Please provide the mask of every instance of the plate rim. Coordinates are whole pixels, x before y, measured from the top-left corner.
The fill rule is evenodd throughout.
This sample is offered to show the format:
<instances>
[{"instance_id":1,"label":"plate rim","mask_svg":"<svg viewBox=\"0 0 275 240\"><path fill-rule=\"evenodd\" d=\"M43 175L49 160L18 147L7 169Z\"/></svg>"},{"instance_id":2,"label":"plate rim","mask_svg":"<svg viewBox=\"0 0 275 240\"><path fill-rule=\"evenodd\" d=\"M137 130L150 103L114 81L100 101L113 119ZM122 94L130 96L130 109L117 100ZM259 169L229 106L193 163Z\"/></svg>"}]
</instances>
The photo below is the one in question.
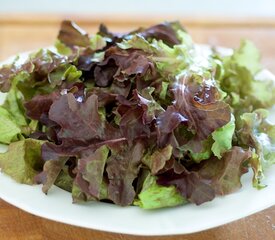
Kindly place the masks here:
<instances>
[{"instance_id":1,"label":"plate rim","mask_svg":"<svg viewBox=\"0 0 275 240\"><path fill-rule=\"evenodd\" d=\"M26 212L42 218L48 219L53 221L93 230L103 231L111 233L126 234L141 236L158 236L179 235L196 233L218 227L241 219L271 207L275 205L275 196L265 204L261 204L245 212L246 213L241 212L233 216L219 220L219 223L204 222L203 227L194 226L191 228L183 230L178 228L176 229L156 230L152 231L147 229L139 229L135 230L126 228L117 228L117 226L104 226L100 224L91 223L85 223L62 217L62 216L41 213L39 209L32 207L31 203L21 202L18 198L14 198L4 194L0 187L0 198L10 204ZM55 194L65 194L67 198L70 197L70 193L55 186L51 190L54 194L48 195L43 195L40 185L31 186L17 183L10 177L0 171L0 182L7 181L11 183L11 184L20 188L28 188L33 191L35 187L43 199L49 200L49 198L53 197L51 200L55 199L54 193ZM131 208L137 210L134 212L141 212L146 213L151 212L134 206L123 207L100 202L74 205L71 201L66 201L72 206L76 206L76 208L91 208L92 204L98 205L102 208L107 206L121 211L124 211ZM242 190L244 191L247 189L240 189L239 191L222 197L217 197L211 202L205 203L208 204L214 205L217 200L224 202L224 200L230 197L238 195ZM174 208L160 209L160 211L168 211L172 209L184 210L187 206L194 208L195 212L200 210L198 209L204 206L195 206L191 204L179 206ZM270 192L275 191L275 175L273 178L274 181L273 185L273 191L269 188ZM270 173L275 171L275 166L272 166ZM253 189L255 193L262 190Z\"/></svg>"}]
</instances>

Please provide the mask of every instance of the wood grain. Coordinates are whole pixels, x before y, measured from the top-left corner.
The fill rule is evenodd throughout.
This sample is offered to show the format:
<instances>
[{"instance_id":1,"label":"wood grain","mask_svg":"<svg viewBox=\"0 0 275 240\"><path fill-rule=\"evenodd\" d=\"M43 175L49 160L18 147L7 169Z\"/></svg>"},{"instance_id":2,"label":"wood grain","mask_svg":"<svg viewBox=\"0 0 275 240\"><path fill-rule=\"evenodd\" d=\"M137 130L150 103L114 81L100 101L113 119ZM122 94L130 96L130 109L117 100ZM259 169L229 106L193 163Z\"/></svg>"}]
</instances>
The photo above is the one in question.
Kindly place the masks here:
<instances>
[{"instance_id":1,"label":"wood grain","mask_svg":"<svg viewBox=\"0 0 275 240\"><path fill-rule=\"evenodd\" d=\"M222 240L261 240L273 240L275 236L275 207L266 210L248 217L217 228L193 234L174 236L155 237L135 236L120 234L116 234L81 228L43 219L24 212L0 200L0 240L47 240L53 239L80 240L88 240L92 239L101 240L119 240L135 240L139 239L150 240L158 239L163 240L165 239L170 240Z\"/></svg>"},{"instance_id":2,"label":"wood grain","mask_svg":"<svg viewBox=\"0 0 275 240\"><path fill-rule=\"evenodd\" d=\"M275 239L275 207L270 208L261 212L240 220L225 225L220 227L198 233L186 235L165 237L141 237L103 232L76 227L40 218L24 212L0 200L0 240L35 240L54 239L79 240L94 239L101 240L105 239L114 240L157 239L180 240L197 240L201 239L208 240L243 240L247 239L256 240L260 239L269 240ZM17 53L31 50L46 46L52 45L55 39L59 26L59 21L64 18L71 18L77 20L83 28L90 32L95 32L100 21L107 22L111 30L118 31L127 31L140 25L147 26L152 23L157 23L160 19L138 18L127 20L127 16L111 18L108 16L97 17L81 16L30 16L13 14L13 16L0 16L0 61L8 57ZM180 19L182 23L186 25L188 30L191 34L196 42L229 47L237 47L241 38L246 38L251 39L262 52L262 62L264 66L275 72L275 19L226 19L196 18L192 19Z\"/></svg>"}]
</instances>

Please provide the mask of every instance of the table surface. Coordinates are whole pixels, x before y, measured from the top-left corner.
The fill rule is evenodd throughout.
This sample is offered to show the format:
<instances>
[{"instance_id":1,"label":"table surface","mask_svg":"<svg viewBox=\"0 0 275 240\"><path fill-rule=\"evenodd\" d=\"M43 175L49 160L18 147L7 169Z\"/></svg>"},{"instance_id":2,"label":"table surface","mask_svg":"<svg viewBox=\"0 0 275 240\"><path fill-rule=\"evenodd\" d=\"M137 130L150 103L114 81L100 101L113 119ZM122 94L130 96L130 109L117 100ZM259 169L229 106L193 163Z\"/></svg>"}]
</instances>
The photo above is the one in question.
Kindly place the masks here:
<instances>
[{"instance_id":1,"label":"table surface","mask_svg":"<svg viewBox=\"0 0 275 240\"><path fill-rule=\"evenodd\" d=\"M256 240L261 239L268 240L275 239L275 206L245 218L219 227L198 233L185 235L164 237L140 237L120 234L116 234L85 229L64 224L40 218L30 214L10 205L2 200L0 200L0 240L11 240L9 239L20 240L61 239L71 240L99 239L120 239L124 240L145 239L173 239L181 240L185 239L196 240L200 239L209 240L221 239L232 240L237 240L247 239ZM275 19L264 20L258 19L232 19L228 20L214 19L181 19L181 21L186 27L196 42L229 47L237 47L239 43L240 39L247 38L252 40L261 51L262 55L262 62L264 66L275 72ZM13 16L0 15L0 61L10 56L18 53L35 49L53 44L59 27L59 22L64 16L27 16L14 14ZM158 18L150 19L134 19L130 21L124 21L120 16L111 20L108 18L99 19L103 22L107 22L111 30L118 31L125 31L141 25L146 26L158 22ZM67 18L73 17L83 28L90 32L95 32L99 23L98 19L93 17L65 16Z\"/></svg>"}]
</instances>

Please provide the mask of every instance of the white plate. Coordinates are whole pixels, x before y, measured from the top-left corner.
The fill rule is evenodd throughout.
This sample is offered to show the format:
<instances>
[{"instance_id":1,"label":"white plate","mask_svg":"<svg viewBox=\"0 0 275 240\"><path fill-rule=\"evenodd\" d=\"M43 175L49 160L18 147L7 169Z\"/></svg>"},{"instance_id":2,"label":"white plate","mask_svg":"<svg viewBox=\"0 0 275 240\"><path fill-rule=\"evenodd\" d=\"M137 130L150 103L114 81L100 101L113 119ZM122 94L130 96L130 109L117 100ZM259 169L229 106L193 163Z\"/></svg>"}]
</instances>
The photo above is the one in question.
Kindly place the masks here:
<instances>
[{"instance_id":1,"label":"white plate","mask_svg":"<svg viewBox=\"0 0 275 240\"><path fill-rule=\"evenodd\" d=\"M119 233L139 235L165 235L193 233L222 225L247 216L267 208L275 204L275 165L266 172L266 177L265 181L269 186L261 190L257 190L253 188L251 183L252 173L245 174L242 178L243 187L235 193L222 197L218 197L212 201L204 204L200 206L196 206L191 204L173 208L157 210L143 210L137 207L121 207L105 203L90 202L85 204L72 204L71 194L54 186L49 192L48 195L44 195L41 190L41 186L31 186L19 184L6 175L0 173L0 197L4 200L13 205L35 215L60 222L87 228ZM271 73L265 70L258 76L262 79L275 77ZM275 108L272 112L271 120L275 123ZM4 100L4 95L0 93L0 102ZM0 151L5 149L0 146Z\"/></svg>"}]
</instances>

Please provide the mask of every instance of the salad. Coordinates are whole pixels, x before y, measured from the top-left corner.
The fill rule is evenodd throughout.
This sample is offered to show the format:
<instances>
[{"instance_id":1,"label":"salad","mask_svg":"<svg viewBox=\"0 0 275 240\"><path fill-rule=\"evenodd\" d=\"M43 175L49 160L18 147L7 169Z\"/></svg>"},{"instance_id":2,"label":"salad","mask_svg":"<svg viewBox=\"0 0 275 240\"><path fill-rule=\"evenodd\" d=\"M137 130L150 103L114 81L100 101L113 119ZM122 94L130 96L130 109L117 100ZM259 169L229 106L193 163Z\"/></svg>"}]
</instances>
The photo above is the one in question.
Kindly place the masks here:
<instances>
[{"instance_id":1,"label":"salad","mask_svg":"<svg viewBox=\"0 0 275 240\"><path fill-rule=\"evenodd\" d=\"M176 206L188 203L199 205L212 200L217 196L226 195L238 190L241 186L241 176L252 169L254 174L251 183L258 189L265 187L264 180L264 170L275 163L275 127L267 120L268 109L275 105L275 88L273 79L261 81L256 78L262 69L259 53L251 41L243 40L239 48L226 55L215 48L205 50L200 46L194 44L191 37L178 22L166 22L147 28L141 28L125 34L111 33L105 25L100 25L99 30L95 35L89 35L72 21L63 21L54 47L41 49L30 54L23 62L19 55L9 64L3 65L0 69L0 91L6 93L5 101L0 107L0 143L8 145L7 151L0 154L0 170L22 184L42 184L43 193L50 193L51 186L55 185L71 193L73 202L98 201L113 203L122 206L135 205L145 209L152 209Z\"/></svg>"}]
</instances>

